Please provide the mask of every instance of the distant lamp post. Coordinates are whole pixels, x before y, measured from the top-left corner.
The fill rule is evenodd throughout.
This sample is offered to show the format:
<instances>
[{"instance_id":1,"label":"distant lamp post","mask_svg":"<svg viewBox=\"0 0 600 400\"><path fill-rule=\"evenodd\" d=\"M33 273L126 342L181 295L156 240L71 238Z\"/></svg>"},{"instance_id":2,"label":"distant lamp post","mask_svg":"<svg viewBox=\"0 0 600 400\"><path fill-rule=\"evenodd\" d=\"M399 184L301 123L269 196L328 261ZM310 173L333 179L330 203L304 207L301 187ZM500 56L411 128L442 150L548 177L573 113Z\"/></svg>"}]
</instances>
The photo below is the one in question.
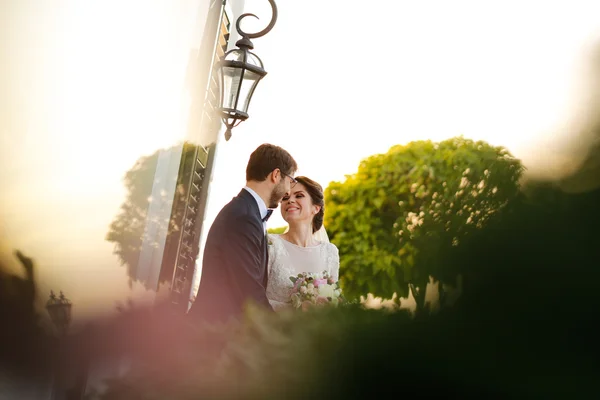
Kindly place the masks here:
<instances>
[{"instance_id":1,"label":"distant lamp post","mask_svg":"<svg viewBox=\"0 0 600 400\"><path fill-rule=\"evenodd\" d=\"M248 110L251 99L259 81L267 74L263 67L263 63L259 57L250 51L255 47L250 39L261 37L268 33L275 25L277 18L277 8L274 0L269 0L272 10L272 17L268 26L260 32L250 34L243 31L240 26L241 20L247 16L259 17L250 13L243 14L236 20L236 30L242 38L236 42L237 49L233 49L226 53L220 65L221 87L221 117L227 128L225 135L226 140L231 139L231 129L249 117Z\"/></svg>"},{"instance_id":2,"label":"distant lamp post","mask_svg":"<svg viewBox=\"0 0 600 400\"><path fill-rule=\"evenodd\" d=\"M71 312L72 304L64 295L61 290L60 295L58 298L52 290L50 293L50 297L46 304L46 308L54 325L55 325L60 334L65 335L71 322Z\"/></svg>"},{"instance_id":3,"label":"distant lamp post","mask_svg":"<svg viewBox=\"0 0 600 400\"><path fill-rule=\"evenodd\" d=\"M66 345L67 333L71 320L71 312L72 304L64 295L61 290L59 298L51 290L49 299L46 304L46 308L53 323L59 332L58 341L57 354L59 355L56 359L55 371L51 397L52 400L59 399L67 399L71 398L67 391L66 387L67 365L66 367L67 354Z\"/></svg>"}]
</instances>

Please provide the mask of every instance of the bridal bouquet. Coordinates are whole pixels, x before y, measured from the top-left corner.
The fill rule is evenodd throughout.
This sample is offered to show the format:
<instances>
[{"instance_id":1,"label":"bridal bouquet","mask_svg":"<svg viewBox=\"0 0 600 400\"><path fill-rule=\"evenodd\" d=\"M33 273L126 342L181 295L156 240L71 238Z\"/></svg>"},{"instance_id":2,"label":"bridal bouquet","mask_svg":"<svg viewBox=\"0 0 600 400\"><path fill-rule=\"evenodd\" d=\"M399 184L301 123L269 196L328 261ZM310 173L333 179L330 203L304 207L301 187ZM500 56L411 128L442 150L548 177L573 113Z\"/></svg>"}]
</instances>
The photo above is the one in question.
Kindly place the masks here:
<instances>
[{"instance_id":1,"label":"bridal bouquet","mask_svg":"<svg viewBox=\"0 0 600 400\"><path fill-rule=\"evenodd\" d=\"M339 285L325 270L323 273L303 273L290 277L294 285L291 292L291 303L294 308L301 308L304 310L313 305L318 305L331 304L336 306L345 301L342 295L342 290Z\"/></svg>"}]
</instances>

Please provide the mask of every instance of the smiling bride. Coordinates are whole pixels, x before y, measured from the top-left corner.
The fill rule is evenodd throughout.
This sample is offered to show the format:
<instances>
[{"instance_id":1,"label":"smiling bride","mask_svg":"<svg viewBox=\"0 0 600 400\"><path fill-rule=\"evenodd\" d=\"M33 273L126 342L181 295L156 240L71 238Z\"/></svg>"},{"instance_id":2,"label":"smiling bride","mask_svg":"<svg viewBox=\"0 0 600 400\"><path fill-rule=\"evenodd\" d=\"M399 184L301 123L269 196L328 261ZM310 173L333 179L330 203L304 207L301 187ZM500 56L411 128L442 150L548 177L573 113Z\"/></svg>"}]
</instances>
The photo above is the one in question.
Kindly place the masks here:
<instances>
[{"instance_id":1,"label":"smiling bride","mask_svg":"<svg viewBox=\"0 0 600 400\"><path fill-rule=\"evenodd\" d=\"M306 177L297 177L292 184L290 191L283 198L280 206L283 219L288 223L288 230L281 235L273 234L268 234L268 282L266 292L269 301L275 311L292 307L290 300L293 287L290 277L306 273L321 273L325 271L336 283L339 277L339 253L337 247L329 241L323 225L324 212L325 208L323 190L320 184Z\"/></svg>"}]
</instances>

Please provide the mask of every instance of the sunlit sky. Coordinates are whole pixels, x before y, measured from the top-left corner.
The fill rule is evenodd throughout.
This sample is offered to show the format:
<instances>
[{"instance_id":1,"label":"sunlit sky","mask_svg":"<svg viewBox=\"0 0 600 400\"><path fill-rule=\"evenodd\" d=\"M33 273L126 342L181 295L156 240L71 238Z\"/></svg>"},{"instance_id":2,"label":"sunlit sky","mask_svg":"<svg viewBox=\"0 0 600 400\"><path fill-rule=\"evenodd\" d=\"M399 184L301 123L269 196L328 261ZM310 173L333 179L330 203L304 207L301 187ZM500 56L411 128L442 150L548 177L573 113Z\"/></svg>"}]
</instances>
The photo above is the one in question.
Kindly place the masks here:
<instances>
[{"instance_id":1,"label":"sunlit sky","mask_svg":"<svg viewBox=\"0 0 600 400\"><path fill-rule=\"evenodd\" d=\"M591 48L600 41L600 1L424 1L280 0L278 22L268 35L254 40L255 51L262 59L268 74L258 87L249 110L251 117L234 130L230 142L222 141L208 215L208 221L243 186L246 162L252 150L265 141L280 145L290 151L300 166L299 172L326 185L355 171L362 158L387 150L390 146L420 139L442 140L459 134L506 147L523 160L531 173L555 173L575 167L574 153L583 128L580 116L586 113L587 78ZM197 48L202 33L199 24L209 0L66 1L0 0L0 187L0 236L5 237L4 254L17 247L37 258L42 281L59 282L82 307L93 307L98 301L128 296L124 267L119 266L104 235L125 194L121 178L139 157L183 139L188 101L183 85L190 49ZM261 29L271 17L267 0L246 0L245 11L257 14L262 19L243 24L248 31ZM277 212L268 225L275 227L285 224Z\"/></svg>"}]
</instances>

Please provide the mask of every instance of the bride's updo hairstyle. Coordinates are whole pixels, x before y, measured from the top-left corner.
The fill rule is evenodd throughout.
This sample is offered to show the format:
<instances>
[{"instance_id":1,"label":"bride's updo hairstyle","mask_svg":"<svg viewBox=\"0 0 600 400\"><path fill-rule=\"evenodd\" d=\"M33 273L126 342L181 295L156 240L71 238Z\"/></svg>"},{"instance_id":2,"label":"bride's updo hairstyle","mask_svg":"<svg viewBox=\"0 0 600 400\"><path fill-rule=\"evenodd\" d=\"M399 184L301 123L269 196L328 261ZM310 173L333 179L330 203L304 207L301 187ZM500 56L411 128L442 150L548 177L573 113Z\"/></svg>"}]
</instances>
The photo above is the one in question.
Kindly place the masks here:
<instances>
[{"instance_id":1,"label":"bride's updo hairstyle","mask_svg":"<svg viewBox=\"0 0 600 400\"><path fill-rule=\"evenodd\" d=\"M300 177L295 177L296 181L303 185L310 196L313 204L321 207L320 208L319 213L315 214L312 221L313 233L317 232L321 228L323 224L325 204L324 206L324 195L322 186L318 183L307 177L299 176Z\"/></svg>"}]
</instances>

